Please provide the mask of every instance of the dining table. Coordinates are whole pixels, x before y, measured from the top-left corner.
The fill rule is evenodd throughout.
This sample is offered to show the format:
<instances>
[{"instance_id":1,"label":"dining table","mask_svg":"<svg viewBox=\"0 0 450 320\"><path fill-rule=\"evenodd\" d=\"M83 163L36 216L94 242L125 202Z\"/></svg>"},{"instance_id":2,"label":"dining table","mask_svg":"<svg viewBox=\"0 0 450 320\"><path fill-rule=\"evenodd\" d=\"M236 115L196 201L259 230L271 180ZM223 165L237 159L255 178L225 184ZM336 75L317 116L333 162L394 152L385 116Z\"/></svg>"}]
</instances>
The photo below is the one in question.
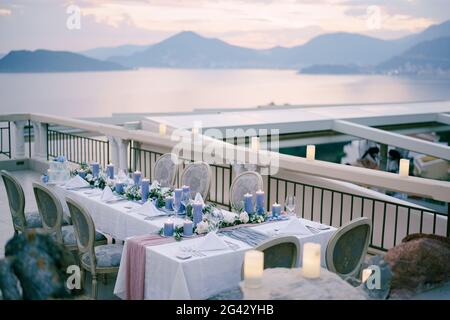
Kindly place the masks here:
<instances>
[{"instance_id":1,"label":"dining table","mask_svg":"<svg viewBox=\"0 0 450 320\"><path fill-rule=\"evenodd\" d=\"M237 233L231 234L219 230L217 234L227 245L226 249L206 251L198 249L204 237L200 236L182 237L180 241L173 241L145 247L145 263L144 290L143 299L206 299L223 291L237 286L241 280L241 270L244 259L245 252L254 248L256 244L248 238ZM115 239L124 241L124 247L114 290L114 294L123 299L127 298L127 264L134 262L127 259L127 253L129 240L137 236L158 235L170 213L162 210L160 215L151 217L139 211L142 204L138 202L125 199L117 199L105 202L101 200L102 190L94 188L87 188L67 189L63 186L54 184L53 188L62 201L64 210L68 212L65 198L69 197L83 205L91 215L97 230ZM301 245L308 242L321 244L321 265L325 267L325 251L328 241L336 229L319 223L294 216L289 216L282 220L242 226L241 230L245 229L252 234L262 235L266 239L282 236L284 228L294 219L298 219L310 230L301 234L289 234L297 237ZM185 220L185 216L175 216L172 213L171 218L174 223L181 226ZM300 267L302 258L300 254Z\"/></svg>"}]
</instances>

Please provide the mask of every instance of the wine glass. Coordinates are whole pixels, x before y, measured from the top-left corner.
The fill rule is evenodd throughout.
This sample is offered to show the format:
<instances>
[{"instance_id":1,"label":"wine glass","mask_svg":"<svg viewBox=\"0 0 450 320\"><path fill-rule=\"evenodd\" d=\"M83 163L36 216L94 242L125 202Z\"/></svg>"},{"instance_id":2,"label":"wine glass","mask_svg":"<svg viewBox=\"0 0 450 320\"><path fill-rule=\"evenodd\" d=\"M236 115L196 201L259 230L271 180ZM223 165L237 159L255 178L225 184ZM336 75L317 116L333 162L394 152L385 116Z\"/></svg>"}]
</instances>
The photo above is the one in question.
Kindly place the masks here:
<instances>
[{"instance_id":1,"label":"wine glass","mask_svg":"<svg viewBox=\"0 0 450 320\"><path fill-rule=\"evenodd\" d=\"M187 206L191 201L190 192L183 192L181 199L181 204L183 204L185 212L187 210Z\"/></svg>"},{"instance_id":2,"label":"wine glass","mask_svg":"<svg viewBox=\"0 0 450 320\"><path fill-rule=\"evenodd\" d=\"M289 195L286 197L285 204L285 208L288 213L289 216L294 216L295 214L296 201L295 196Z\"/></svg>"},{"instance_id":3,"label":"wine glass","mask_svg":"<svg viewBox=\"0 0 450 320\"><path fill-rule=\"evenodd\" d=\"M220 209L214 208L212 212L209 215L209 222L210 228L209 228L211 232L217 232L219 228L221 220L223 219L223 215Z\"/></svg>"},{"instance_id":4,"label":"wine glass","mask_svg":"<svg viewBox=\"0 0 450 320\"><path fill-rule=\"evenodd\" d=\"M181 201L179 200L177 201L173 201L173 208L175 217L177 217L179 212L180 212L181 206Z\"/></svg>"}]
</instances>

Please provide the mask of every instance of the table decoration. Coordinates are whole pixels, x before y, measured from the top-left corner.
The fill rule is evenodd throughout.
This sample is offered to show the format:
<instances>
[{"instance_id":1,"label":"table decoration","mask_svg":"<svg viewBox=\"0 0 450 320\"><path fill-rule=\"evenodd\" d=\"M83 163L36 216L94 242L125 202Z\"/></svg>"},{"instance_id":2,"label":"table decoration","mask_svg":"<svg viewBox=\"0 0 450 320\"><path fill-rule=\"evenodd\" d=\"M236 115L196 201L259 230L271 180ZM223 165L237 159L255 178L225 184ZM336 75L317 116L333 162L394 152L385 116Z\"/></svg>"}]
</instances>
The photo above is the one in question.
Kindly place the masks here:
<instances>
[{"instance_id":1,"label":"table decoration","mask_svg":"<svg viewBox=\"0 0 450 320\"><path fill-rule=\"evenodd\" d=\"M165 199L165 209L170 210L174 210L173 206L174 202L174 197L172 196L167 196Z\"/></svg>"},{"instance_id":2,"label":"table decoration","mask_svg":"<svg viewBox=\"0 0 450 320\"><path fill-rule=\"evenodd\" d=\"M136 186L139 186L141 182L142 177L142 173L139 171L135 171L133 174L133 181Z\"/></svg>"},{"instance_id":3,"label":"table decoration","mask_svg":"<svg viewBox=\"0 0 450 320\"><path fill-rule=\"evenodd\" d=\"M143 202L147 201L147 200L149 196L150 180L148 179L142 179L141 186L141 199Z\"/></svg>"},{"instance_id":4,"label":"table decoration","mask_svg":"<svg viewBox=\"0 0 450 320\"><path fill-rule=\"evenodd\" d=\"M313 279L320 278L320 274L321 268L320 264L321 254L320 256L321 245L316 243L309 243L304 243L303 250L303 256L302 275L307 278Z\"/></svg>"},{"instance_id":5,"label":"table decoration","mask_svg":"<svg viewBox=\"0 0 450 320\"><path fill-rule=\"evenodd\" d=\"M81 178L85 179L86 175L86 171L84 169L80 169L78 170L78 174Z\"/></svg>"},{"instance_id":6,"label":"table decoration","mask_svg":"<svg viewBox=\"0 0 450 320\"><path fill-rule=\"evenodd\" d=\"M106 169L106 173L109 179L114 179L114 165L111 163L107 165Z\"/></svg>"},{"instance_id":7,"label":"table decoration","mask_svg":"<svg viewBox=\"0 0 450 320\"><path fill-rule=\"evenodd\" d=\"M281 214L281 205L275 202L272 206L272 217L276 218L277 217Z\"/></svg>"},{"instance_id":8,"label":"table decoration","mask_svg":"<svg viewBox=\"0 0 450 320\"><path fill-rule=\"evenodd\" d=\"M264 214L265 210L264 208L265 196L265 192L262 190L258 190L256 193L256 212L261 215Z\"/></svg>"},{"instance_id":9,"label":"table decoration","mask_svg":"<svg viewBox=\"0 0 450 320\"><path fill-rule=\"evenodd\" d=\"M91 163L91 168L93 177L95 177L95 178L99 175L100 171L100 164L98 162L95 162Z\"/></svg>"},{"instance_id":10,"label":"table decoration","mask_svg":"<svg viewBox=\"0 0 450 320\"><path fill-rule=\"evenodd\" d=\"M44 174L41 176L41 182L45 184L47 184L49 182L49 178L48 175Z\"/></svg>"},{"instance_id":11,"label":"table decoration","mask_svg":"<svg viewBox=\"0 0 450 320\"><path fill-rule=\"evenodd\" d=\"M192 204L193 211L192 209L192 218L194 225L198 224L203 218L203 204L197 201Z\"/></svg>"},{"instance_id":12,"label":"table decoration","mask_svg":"<svg viewBox=\"0 0 450 320\"><path fill-rule=\"evenodd\" d=\"M307 147L306 156L307 160L314 160L315 158L315 152L316 150L315 145L307 145Z\"/></svg>"},{"instance_id":13,"label":"table decoration","mask_svg":"<svg viewBox=\"0 0 450 320\"><path fill-rule=\"evenodd\" d=\"M253 213L254 209L253 202L253 195L249 193L246 193L244 196L244 210L249 213Z\"/></svg>"},{"instance_id":14,"label":"table decoration","mask_svg":"<svg viewBox=\"0 0 450 320\"><path fill-rule=\"evenodd\" d=\"M174 232L174 224L173 220L169 219L165 222L164 221L163 234L164 236L168 237L173 236Z\"/></svg>"},{"instance_id":15,"label":"table decoration","mask_svg":"<svg viewBox=\"0 0 450 320\"><path fill-rule=\"evenodd\" d=\"M260 251L254 250L250 250L245 253L244 264L244 283L245 287L250 288L260 288L262 283L262 279L264 267L264 253Z\"/></svg>"},{"instance_id":16,"label":"table decoration","mask_svg":"<svg viewBox=\"0 0 450 320\"><path fill-rule=\"evenodd\" d=\"M101 201L106 202L108 202L114 199L115 198L113 193L110 187L108 186L106 186L103 190L101 197Z\"/></svg>"},{"instance_id":17,"label":"table decoration","mask_svg":"<svg viewBox=\"0 0 450 320\"><path fill-rule=\"evenodd\" d=\"M194 226L192 221L188 219L186 219L183 224L183 236L188 237L193 236L193 226Z\"/></svg>"},{"instance_id":18,"label":"table decoration","mask_svg":"<svg viewBox=\"0 0 450 320\"><path fill-rule=\"evenodd\" d=\"M182 188L183 193L187 193L190 192L190 187L185 185L183 185Z\"/></svg>"},{"instance_id":19,"label":"table decoration","mask_svg":"<svg viewBox=\"0 0 450 320\"><path fill-rule=\"evenodd\" d=\"M124 194L125 190L125 183L121 182L116 182L114 186L114 191L119 194L121 195Z\"/></svg>"}]
</instances>

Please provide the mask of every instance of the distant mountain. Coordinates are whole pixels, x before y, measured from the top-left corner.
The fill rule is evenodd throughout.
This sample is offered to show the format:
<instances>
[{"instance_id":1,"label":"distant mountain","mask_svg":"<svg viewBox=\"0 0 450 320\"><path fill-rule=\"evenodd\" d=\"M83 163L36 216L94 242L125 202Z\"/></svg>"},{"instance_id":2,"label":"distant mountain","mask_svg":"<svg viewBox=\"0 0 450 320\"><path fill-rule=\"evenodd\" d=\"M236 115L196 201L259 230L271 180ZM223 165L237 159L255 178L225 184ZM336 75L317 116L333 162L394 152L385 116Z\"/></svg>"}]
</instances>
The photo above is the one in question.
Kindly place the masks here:
<instances>
[{"instance_id":1,"label":"distant mountain","mask_svg":"<svg viewBox=\"0 0 450 320\"><path fill-rule=\"evenodd\" d=\"M109 58L108 60L132 67L160 67L183 68L236 68L261 67L265 66L261 62L266 56L258 50L245 48L228 44L218 39L203 37L193 32L187 31L177 34L159 43L150 46L142 52L137 52L129 56L117 56Z\"/></svg>"},{"instance_id":2,"label":"distant mountain","mask_svg":"<svg viewBox=\"0 0 450 320\"><path fill-rule=\"evenodd\" d=\"M392 58L377 66L377 71L382 73L408 75L431 74L446 74L450 75L450 37L445 37L427 41L421 42L400 55Z\"/></svg>"},{"instance_id":3,"label":"distant mountain","mask_svg":"<svg viewBox=\"0 0 450 320\"><path fill-rule=\"evenodd\" d=\"M347 33L333 33L319 36L314 38L303 45L279 51L278 53L273 53L273 59L277 61L283 62L283 66L297 68L308 65L320 64L335 65L347 64L366 65L370 65L379 63L399 53L404 49L403 46L395 41L387 41L357 34Z\"/></svg>"},{"instance_id":4,"label":"distant mountain","mask_svg":"<svg viewBox=\"0 0 450 320\"><path fill-rule=\"evenodd\" d=\"M113 56L127 56L133 54L137 52L142 51L149 47L149 45L136 45L126 44L128 45L123 45L115 47L103 47L91 49L84 51L78 53L96 59L102 60L106 60Z\"/></svg>"},{"instance_id":5,"label":"distant mountain","mask_svg":"<svg viewBox=\"0 0 450 320\"><path fill-rule=\"evenodd\" d=\"M363 69L361 67L354 65L311 65L313 66L306 67L301 69L299 73L304 74L328 74L343 75L356 74L365 73Z\"/></svg>"},{"instance_id":6,"label":"distant mountain","mask_svg":"<svg viewBox=\"0 0 450 320\"><path fill-rule=\"evenodd\" d=\"M93 59L79 54L69 52L44 50L28 51L24 50L22 51L12 51L0 60L0 72L67 72L90 71L102 71L125 70L126 68L116 63Z\"/></svg>"}]
</instances>

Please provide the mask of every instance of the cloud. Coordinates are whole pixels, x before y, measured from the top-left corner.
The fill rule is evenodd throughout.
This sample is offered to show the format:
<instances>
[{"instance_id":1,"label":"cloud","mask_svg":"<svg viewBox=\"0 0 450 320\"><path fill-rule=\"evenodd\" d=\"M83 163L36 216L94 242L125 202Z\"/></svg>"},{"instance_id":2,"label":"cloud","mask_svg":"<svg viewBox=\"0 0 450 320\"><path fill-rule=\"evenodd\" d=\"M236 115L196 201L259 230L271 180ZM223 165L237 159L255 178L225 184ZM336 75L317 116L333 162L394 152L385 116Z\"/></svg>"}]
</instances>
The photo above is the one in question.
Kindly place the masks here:
<instances>
[{"instance_id":1,"label":"cloud","mask_svg":"<svg viewBox=\"0 0 450 320\"><path fill-rule=\"evenodd\" d=\"M237 45L265 48L279 45L286 46L301 44L321 33L342 31L368 34L384 38L391 38L422 30L431 24L442 21L450 17L444 6L448 0L381 0L377 1L361 0L126 0L2 0L0 15L0 52L15 48L33 48L38 47L75 49L80 50L97 46L116 45L126 43L149 44L183 30L192 30L211 37L218 37ZM80 6L82 16L80 31L68 31L65 27L67 16L65 9L70 3ZM373 30L367 28L367 7L375 3L381 7L382 21L381 29Z\"/></svg>"}]
</instances>

